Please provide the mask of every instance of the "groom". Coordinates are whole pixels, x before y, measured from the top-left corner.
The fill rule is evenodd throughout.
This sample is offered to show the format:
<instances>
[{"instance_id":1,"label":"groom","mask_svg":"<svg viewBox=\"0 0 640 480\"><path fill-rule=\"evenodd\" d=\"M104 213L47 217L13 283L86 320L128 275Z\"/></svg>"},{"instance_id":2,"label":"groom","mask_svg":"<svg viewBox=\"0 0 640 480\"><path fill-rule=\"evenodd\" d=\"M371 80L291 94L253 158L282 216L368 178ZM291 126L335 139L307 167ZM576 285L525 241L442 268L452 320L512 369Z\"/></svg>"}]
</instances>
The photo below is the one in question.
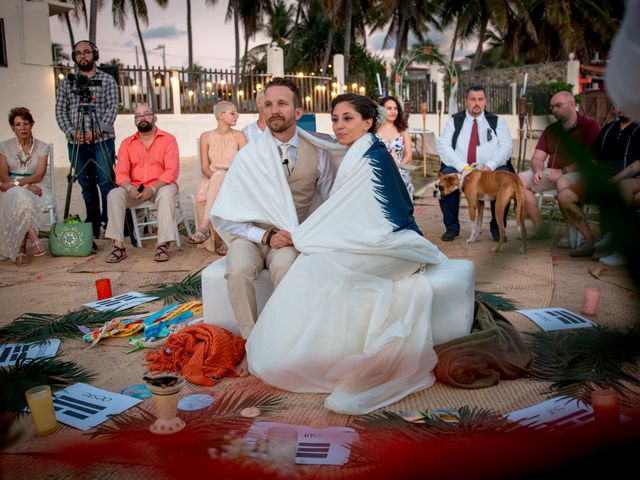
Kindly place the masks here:
<instances>
[{"instance_id":1,"label":"groom","mask_svg":"<svg viewBox=\"0 0 640 480\"><path fill-rule=\"evenodd\" d=\"M265 88L265 112L266 122L279 152L285 177L293 199L299 223L303 222L312 211L312 200L317 194L323 202L327 197L333 182L333 173L327 152L313 145L298 134L296 123L303 113L301 96L298 87L289 79L275 77ZM236 222L226 218L218 218L218 228L227 233L230 240L228 247L226 281L230 301L242 337L247 339L257 319L257 308L254 282L262 269L267 268L270 272L274 287L278 285L298 255L298 251L294 248L290 233L267 224ZM247 375L245 359L238 367L238 375ZM234 175L233 163L228 175Z\"/></svg>"}]
</instances>

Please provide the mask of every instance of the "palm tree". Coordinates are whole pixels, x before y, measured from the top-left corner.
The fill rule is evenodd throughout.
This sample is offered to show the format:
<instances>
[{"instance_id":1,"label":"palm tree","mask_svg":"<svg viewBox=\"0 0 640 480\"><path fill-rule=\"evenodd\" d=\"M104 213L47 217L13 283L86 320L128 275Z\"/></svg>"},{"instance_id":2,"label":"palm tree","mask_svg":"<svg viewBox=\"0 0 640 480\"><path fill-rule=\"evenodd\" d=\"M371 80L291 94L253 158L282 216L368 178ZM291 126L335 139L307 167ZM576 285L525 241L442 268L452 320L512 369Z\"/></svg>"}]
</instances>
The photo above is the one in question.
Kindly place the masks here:
<instances>
[{"instance_id":1,"label":"palm tree","mask_svg":"<svg viewBox=\"0 0 640 480\"><path fill-rule=\"evenodd\" d=\"M89 21L89 39L94 45L96 44L97 28L97 18L98 10L103 7L104 0L90 0Z\"/></svg>"},{"instance_id":2,"label":"palm tree","mask_svg":"<svg viewBox=\"0 0 640 480\"><path fill-rule=\"evenodd\" d=\"M70 40L70 44L72 48L76 43L71 22L73 18L74 23L78 23L82 17L86 29L87 24L87 15L86 4L84 0L63 0L64 2L73 5L73 10L58 14L58 17L66 24Z\"/></svg>"},{"instance_id":3,"label":"palm tree","mask_svg":"<svg viewBox=\"0 0 640 480\"><path fill-rule=\"evenodd\" d=\"M188 69L191 70L193 66L193 50L192 33L191 10L191 0L186 0L187 20L187 26L188 48Z\"/></svg>"},{"instance_id":4,"label":"palm tree","mask_svg":"<svg viewBox=\"0 0 640 480\"><path fill-rule=\"evenodd\" d=\"M274 44L275 42L279 47L284 49L292 31L292 20L291 16L294 6L288 5L282 0L272 0L266 3L267 24L262 25Z\"/></svg>"},{"instance_id":5,"label":"palm tree","mask_svg":"<svg viewBox=\"0 0 640 480\"><path fill-rule=\"evenodd\" d=\"M148 14L145 0L112 0L112 9L114 26L118 27L120 30L124 30L125 25L129 10L130 10L133 16L136 27L145 65L148 88L152 88L151 77L149 71L149 65L146 51L140 27L140 19L146 25L148 25ZM165 8L169 0L154 0L158 5ZM151 106L154 109L154 95L149 95Z\"/></svg>"},{"instance_id":6,"label":"palm tree","mask_svg":"<svg viewBox=\"0 0 640 480\"><path fill-rule=\"evenodd\" d=\"M52 46L52 56L54 65L61 65L63 60L68 62L71 60L69 55L64 50L63 46L59 43L52 43L51 48Z\"/></svg>"}]
</instances>

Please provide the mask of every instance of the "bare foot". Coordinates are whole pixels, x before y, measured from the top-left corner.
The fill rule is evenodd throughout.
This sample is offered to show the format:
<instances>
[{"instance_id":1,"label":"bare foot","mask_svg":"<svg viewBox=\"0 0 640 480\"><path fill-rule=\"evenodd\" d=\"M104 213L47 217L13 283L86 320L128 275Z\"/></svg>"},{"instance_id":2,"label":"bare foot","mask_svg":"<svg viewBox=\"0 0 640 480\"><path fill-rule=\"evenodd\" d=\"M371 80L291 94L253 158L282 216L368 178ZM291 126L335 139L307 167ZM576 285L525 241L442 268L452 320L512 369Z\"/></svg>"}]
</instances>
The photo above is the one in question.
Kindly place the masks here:
<instances>
[{"instance_id":1,"label":"bare foot","mask_svg":"<svg viewBox=\"0 0 640 480\"><path fill-rule=\"evenodd\" d=\"M248 365L246 354L245 354L242 359L240 363L235 367L237 376L241 377L245 377L249 376Z\"/></svg>"}]
</instances>

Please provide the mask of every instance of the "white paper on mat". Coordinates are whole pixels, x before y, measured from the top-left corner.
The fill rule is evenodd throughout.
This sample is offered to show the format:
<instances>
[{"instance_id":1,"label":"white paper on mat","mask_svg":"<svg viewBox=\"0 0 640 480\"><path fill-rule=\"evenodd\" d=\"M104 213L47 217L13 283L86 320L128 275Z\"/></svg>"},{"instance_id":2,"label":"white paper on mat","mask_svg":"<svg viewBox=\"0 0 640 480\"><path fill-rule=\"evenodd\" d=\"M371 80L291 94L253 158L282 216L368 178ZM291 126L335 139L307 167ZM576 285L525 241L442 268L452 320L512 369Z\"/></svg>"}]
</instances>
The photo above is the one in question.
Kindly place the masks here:
<instances>
[{"instance_id":1,"label":"white paper on mat","mask_svg":"<svg viewBox=\"0 0 640 480\"><path fill-rule=\"evenodd\" d=\"M515 311L527 317L535 323L541 328L546 331L563 330L572 329L593 327L594 323L590 320L571 311L563 308L546 308L542 309L518 310Z\"/></svg>"},{"instance_id":2,"label":"white paper on mat","mask_svg":"<svg viewBox=\"0 0 640 480\"><path fill-rule=\"evenodd\" d=\"M550 431L560 428L573 428L578 426L587 424L594 421L593 411L592 407L569 397L558 397L506 415L506 418L511 421L516 422L534 429L544 431Z\"/></svg>"},{"instance_id":3,"label":"white paper on mat","mask_svg":"<svg viewBox=\"0 0 640 480\"><path fill-rule=\"evenodd\" d=\"M25 343L12 343L0 345L0 367L12 366L19 360L42 358L55 356L60 345L61 341L58 339L51 339L43 342Z\"/></svg>"},{"instance_id":4,"label":"white paper on mat","mask_svg":"<svg viewBox=\"0 0 640 480\"><path fill-rule=\"evenodd\" d=\"M153 296L138 292L130 292L123 294L106 299L88 303L83 305L85 306L102 312L107 311L118 311L133 307L159 298L158 296Z\"/></svg>"},{"instance_id":5,"label":"white paper on mat","mask_svg":"<svg viewBox=\"0 0 640 480\"><path fill-rule=\"evenodd\" d=\"M60 422L79 429L85 431L102 423L109 419L109 416L119 414L141 402L140 399L112 392L82 383L76 383L53 394L53 400L56 418Z\"/></svg>"},{"instance_id":6,"label":"white paper on mat","mask_svg":"<svg viewBox=\"0 0 640 480\"><path fill-rule=\"evenodd\" d=\"M286 424L274 422L254 422L244 437L245 444L249 447L255 446L256 442L259 438L265 440L269 429L276 427L285 427L297 430L298 434L298 441L296 459L296 464L343 465L348 462L350 453L350 446L358 437L354 429L347 427L329 427L321 429L317 429L307 426ZM266 457L264 453L251 452L251 456Z\"/></svg>"}]
</instances>

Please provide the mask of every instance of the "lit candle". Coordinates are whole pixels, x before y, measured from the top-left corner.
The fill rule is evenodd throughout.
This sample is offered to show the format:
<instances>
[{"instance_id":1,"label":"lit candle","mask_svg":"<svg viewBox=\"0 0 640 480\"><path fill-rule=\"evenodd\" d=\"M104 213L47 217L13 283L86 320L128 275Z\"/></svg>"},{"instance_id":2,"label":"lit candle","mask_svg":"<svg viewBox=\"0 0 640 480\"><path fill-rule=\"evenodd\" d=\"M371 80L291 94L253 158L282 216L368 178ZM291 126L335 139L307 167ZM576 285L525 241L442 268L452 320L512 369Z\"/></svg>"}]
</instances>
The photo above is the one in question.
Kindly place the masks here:
<instances>
[{"instance_id":1,"label":"lit candle","mask_svg":"<svg viewBox=\"0 0 640 480\"><path fill-rule=\"evenodd\" d=\"M583 294L583 300L582 304L581 313L586 315L595 316L597 312L601 294L601 289L596 286L589 285L585 287Z\"/></svg>"},{"instance_id":2,"label":"lit candle","mask_svg":"<svg viewBox=\"0 0 640 480\"><path fill-rule=\"evenodd\" d=\"M50 434L56 431L57 427L57 421L55 416L55 412L53 404L51 390L47 384L29 389L25 393L28 405L37 435L42 436Z\"/></svg>"},{"instance_id":3,"label":"lit candle","mask_svg":"<svg viewBox=\"0 0 640 480\"><path fill-rule=\"evenodd\" d=\"M95 281L97 296L98 300L108 299L112 297L112 293L111 286L109 278L100 278Z\"/></svg>"},{"instance_id":4,"label":"lit candle","mask_svg":"<svg viewBox=\"0 0 640 480\"><path fill-rule=\"evenodd\" d=\"M592 391L591 395L591 399L596 425L600 428L611 429L619 425L620 421L620 409L618 395L616 391L612 389L601 389Z\"/></svg>"}]
</instances>

